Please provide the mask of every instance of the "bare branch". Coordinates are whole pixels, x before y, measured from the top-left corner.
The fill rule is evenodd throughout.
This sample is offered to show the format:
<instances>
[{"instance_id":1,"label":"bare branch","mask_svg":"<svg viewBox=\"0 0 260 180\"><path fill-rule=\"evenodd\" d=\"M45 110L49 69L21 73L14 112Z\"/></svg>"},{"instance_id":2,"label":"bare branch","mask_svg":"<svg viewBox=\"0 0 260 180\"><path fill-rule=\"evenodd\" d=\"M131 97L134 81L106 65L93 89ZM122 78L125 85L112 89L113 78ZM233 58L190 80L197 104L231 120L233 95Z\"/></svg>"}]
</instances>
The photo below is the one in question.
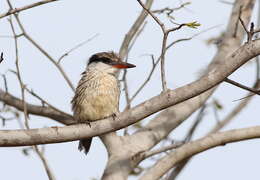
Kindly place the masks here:
<instances>
[{"instance_id":1,"label":"bare branch","mask_svg":"<svg viewBox=\"0 0 260 180\"><path fill-rule=\"evenodd\" d=\"M6 76L3 74L2 75L4 83L5 90L8 94L8 88Z\"/></svg>"},{"instance_id":2,"label":"bare branch","mask_svg":"<svg viewBox=\"0 0 260 180\"><path fill-rule=\"evenodd\" d=\"M254 23L251 23L250 25L250 29L248 30L245 24L240 16L239 15L239 20L241 23L244 29L247 34L247 42L252 41L253 37L255 33L259 33L260 32L260 28L258 29L254 29Z\"/></svg>"},{"instance_id":3,"label":"bare branch","mask_svg":"<svg viewBox=\"0 0 260 180\"><path fill-rule=\"evenodd\" d=\"M2 14L0 14L0 19L9 15L13 14L26 10L30 9L34 7L35 7L48 3L57 1L59 0L44 0L42 1L41 1L28 5L18 8L14 8L13 10L13 8L9 10L9 11Z\"/></svg>"},{"instance_id":4,"label":"bare branch","mask_svg":"<svg viewBox=\"0 0 260 180\"><path fill-rule=\"evenodd\" d=\"M144 159L148 158L157 154L171 150L175 149L183 145L185 143L183 142L179 142L175 143L171 145L164 147L151 151L145 152L143 156L145 156Z\"/></svg>"},{"instance_id":5,"label":"bare branch","mask_svg":"<svg viewBox=\"0 0 260 180\"><path fill-rule=\"evenodd\" d=\"M221 0L219 0L220 2L225 4L232 5L235 3L227 1Z\"/></svg>"},{"instance_id":6,"label":"bare branch","mask_svg":"<svg viewBox=\"0 0 260 180\"><path fill-rule=\"evenodd\" d=\"M29 130L30 129L28 119L28 113L26 104L25 99L25 86L22 80L22 79L19 66L18 48L17 36L15 32L13 24L11 19L9 19L9 20L14 37L15 43L16 61L15 61L17 73L16 74L19 81L20 86L21 90L23 106L24 117L25 119L25 123L24 123L27 130ZM34 145L33 148L36 153L40 158L44 166L46 172L49 178L49 180L55 180L55 178L49 167L45 158L36 145Z\"/></svg>"},{"instance_id":7,"label":"bare branch","mask_svg":"<svg viewBox=\"0 0 260 180\"><path fill-rule=\"evenodd\" d=\"M40 151L38 147L39 146L33 146L34 151L37 153L43 164L46 172L48 176L49 180L54 180L56 179L52 171L49 166L47 161L43 154L44 153Z\"/></svg>"},{"instance_id":8,"label":"bare branch","mask_svg":"<svg viewBox=\"0 0 260 180\"><path fill-rule=\"evenodd\" d=\"M130 101L131 103L134 99L141 91L150 80L152 75L153 75L154 72L156 67L158 64L160 60L160 59L159 57L155 63L154 61L154 57L155 56L151 55L152 61L153 62L152 65L152 70L151 68L150 72L145 80L136 91L132 97L131 96Z\"/></svg>"},{"instance_id":9,"label":"bare branch","mask_svg":"<svg viewBox=\"0 0 260 180\"><path fill-rule=\"evenodd\" d=\"M70 114L64 113L60 113L60 111L53 110L52 108L48 107L39 106L26 103L26 106L28 110L28 114L31 114L46 117L54 120L63 124L73 124L74 122L73 118ZM25 110L24 109L22 100L0 89L0 101L1 101L7 105L11 106L21 111Z\"/></svg>"},{"instance_id":10,"label":"bare branch","mask_svg":"<svg viewBox=\"0 0 260 180\"><path fill-rule=\"evenodd\" d=\"M21 31L22 31L22 35L28 40L43 54L52 62L59 71L69 86L72 90L73 91L75 91L75 89L72 83L67 75L63 69L54 58L49 55L40 45L29 36L21 22L18 16L18 14L14 14L14 18L15 17L19 27L20 27ZM10 9L14 9L13 8L9 0L7 0L8 4L10 8Z\"/></svg>"},{"instance_id":11,"label":"bare branch","mask_svg":"<svg viewBox=\"0 0 260 180\"><path fill-rule=\"evenodd\" d=\"M157 57L159 58L155 61L154 57L155 56L151 55L152 60L153 64L152 62L152 67L150 71L150 72L147 77L144 81L136 91L132 97L130 98L130 102L132 102L135 98L142 90L147 84L150 80L159 62L161 57ZM218 27L218 25L216 26L214 26L210 28L204 30L198 33L197 33L190 37L176 40L177 41L174 41L167 46L166 49L167 50L177 43L190 40L195 37L214 28Z\"/></svg>"},{"instance_id":12,"label":"bare branch","mask_svg":"<svg viewBox=\"0 0 260 180\"><path fill-rule=\"evenodd\" d=\"M0 63L4 60L3 56L3 52L1 52L0 59Z\"/></svg>"},{"instance_id":13,"label":"bare branch","mask_svg":"<svg viewBox=\"0 0 260 180\"><path fill-rule=\"evenodd\" d=\"M199 24L195 22L183 24L181 24L174 28L168 29L166 29L164 24L147 8L145 6L142 2L141 0L137 0L138 2L142 7L156 22L160 27L163 33L163 38L161 52L160 59L161 57L161 71L162 87L163 91L165 91L167 90L167 86L165 72L165 62L166 46L167 40L169 33L180 29L184 26L186 26L194 28L197 26L199 26Z\"/></svg>"},{"instance_id":14,"label":"bare branch","mask_svg":"<svg viewBox=\"0 0 260 180\"><path fill-rule=\"evenodd\" d=\"M18 43L16 34L12 21L12 19L9 19L9 22L13 33L15 44L15 61L16 69L16 73L19 83L21 90L22 100L23 106L23 110L25 121L25 127L26 125L27 129L29 129L28 118L27 108L25 100L25 94L24 90L25 86L23 83L21 76L19 65L18 50Z\"/></svg>"},{"instance_id":15,"label":"bare branch","mask_svg":"<svg viewBox=\"0 0 260 180\"><path fill-rule=\"evenodd\" d=\"M140 1L142 0L137 0L138 2L142 7L157 23L161 28L161 29L163 33L163 40L161 54L161 71L162 85L163 91L166 91L167 87L166 83L165 70L165 58L166 48L165 50L167 39L169 32L167 32L164 25L150 10L145 7L145 5Z\"/></svg>"},{"instance_id":16,"label":"bare branch","mask_svg":"<svg viewBox=\"0 0 260 180\"><path fill-rule=\"evenodd\" d=\"M215 87L208 91L198 96L188 100L175 106L169 108L155 116L147 125L137 131L131 138L133 142L139 142L142 146L139 151L145 151L153 147L163 139L171 132L182 123L195 111L202 106L205 102L212 94L217 87L216 85ZM237 34L237 38L233 38L233 34L235 27L235 23L237 19L240 6L242 5L246 8L243 8L243 18L246 25L250 20L255 1L253 0L237 0L233 7L229 22L225 32L224 33L224 37L222 43L219 44L217 53L216 53L204 74L206 74L210 71L218 69L218 65L223 63L230 54L231 52L235 52L239 47L244 36L245 32L240 26L238 29ZM168 126L164 126L165 123Z\"/></svg>"},{"instance_id":17,"label":"bare branch","mask_svg":"<svg viewBox=\"0 0 260 180\"><path fill-rule=\"evenodd\" d=\"M164 8L151 11L153 13L157 13L159 14L166 13L167 17L168 17L172 19L174 19L171 15L173 12L181 9L185 7L186 7L186 6L191 4L191 2L186 2L181 4L179 4L181 5L175 8L171 8L167 7Z\"/></svg>"},{"instance_id":18,"label":"bare branch","mask_svg":"<svg viewBox=\"0 0 260 180\"><path fill-rule=\"evenodd\" d=\"M62 127L55 127L28 130L24 131L22 130L0 131L0 146L18 146L61 142L77 140L87 138L114 131L135 123L154 113L166 108L187 100L200 94L212 88L221 82L239 67L260 53L260 40L254 40L254 41L247 43L225 59L222 64L220 63L213 69L196 81L174 90L169 90L142 103L130 109L119 114L115 122L112 117L105 120L96 121L91 123L91 128L85 124Z\"/></svg>"},{"instance_id":19,"label":"bare branch","mask_svg":"<svg viewBox=\"0 0 260 180\"><path fill-rule=\"evenodd\" d=\"M32 90L30 90L26 87L25 86L25 90L33 96L35 97L42 102L43 107L45 104L54 110L61 113L61 114L65 113L63 112L57 108L52 105L48 102L42 98Z\"/></svg>"},{"instance_id":20,"label":"bare branch","mask_svg":"<svg viewBox=\"0 0 260 180\"><path fill-rule=\"evenodd\" d=\"M156 180L161 178L164 174L178 163L185 159L207 150L218 146L222 146L228 143L231 143L250 139L259 138L260 138L260 126L254 126L254 127L239 129L223 132L212 134L203 138L193 141L184 145L179 148L178 148L173 152L170 153L159 161L143 175L140 179L141 180Z\"/></svg>"},{"instance_id":21,"label":"bare branch","mask_svg":"<svg viewBox=\"0 0 260 180\"><path fill-rule=\"evenodd\" d=\"M147 16L147 12L144 10L143 9L139 16L126 35L121 46L119 51L119 55L122 59L126 57L128 53L129 45L143 23ZM145 6L149 9L150 9L152 5L154 0L147 0Z\"/></svg>"},{"instance_id":22,"label":"bare branch","mask_svg":"<svg viewBox=\"0 0 260 180\"><path fill-rule=\"evenodd\" d=\"M61 56L58 60L57 63L59 64L63 58L67 56L72 52L77 49L89 42L91 41L99 35L100 34L95 34L94 36L78 44L74 47L69 50L62 55Z\"/></svg>"},{"instance_id":23,"label":"bare branch","mask_svg":"<svg viewBox=\"0 0 260 180\"><path fill-rule=\"evenodd\" d=\"M252 98L252 96L249 98L247 98L243 100L228 114L223 120L218 122L215 127L213 127L211 131L208 134L208 135L214 133L218 132L221 129L234 119L234 117L236 117L239 113L240 112L245 108ZM258 81L257 81L254 86L255 88L259 88L260 86L260 82ZM249 95L251 94L250 92Z\"/></svg>"},{"instance_id":24,"label":"bare branch","mask_svg":"<svg viewBox=\"0 0 260 180\"><path fill-rule=\"evenodd\" d=\"M221 129L228 124L245 108L252 98L252 95L251 97L241 101L225 118L221 121L217 121L219 122L206 134L209 135L217 132ZM189 159L186 159L177 164L177 167L175 167L173 172L171 174L168 179L171 180L177 179L176 178L184 168L191 160L191 158L187 158ZM254 86L255 88L259 88L260 83L257 81ZM250 92L249 94L251 94Z\"/></svg>"},{"instance_id":25,"label":"bare branch","mask_svg":"<svg viewBox=\"0 0 260 180\"><path fill-rule=\"evenodd\" d=\"M233 85L242 89L246 90L255 94L256 94L260 95L260 91L256 89L251 88L243 85L228 78L227 77L224 81Z\"/></svg>"}]
</instances>

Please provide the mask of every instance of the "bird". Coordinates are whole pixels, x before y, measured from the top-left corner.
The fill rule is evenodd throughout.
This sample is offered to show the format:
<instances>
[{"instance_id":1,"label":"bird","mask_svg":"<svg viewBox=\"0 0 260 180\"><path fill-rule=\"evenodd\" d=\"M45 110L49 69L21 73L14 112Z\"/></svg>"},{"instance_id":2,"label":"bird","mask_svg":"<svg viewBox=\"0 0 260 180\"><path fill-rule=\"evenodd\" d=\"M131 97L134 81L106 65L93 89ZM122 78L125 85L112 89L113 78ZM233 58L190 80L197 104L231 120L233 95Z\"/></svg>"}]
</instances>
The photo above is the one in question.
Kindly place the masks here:
<instances>
[{"instance_id":1,"label":"bird","mask_svg":"<svg viewBox=\"0 0 260 180\"><path fill-rule=\"evenodd\" d=\"M82 74L82 76L78 83L74 96L71 102L72 106L73 116L77 123L89 123L93 121L97 121L111 116L114 117L119 113L120 84L118 76L120 69L132 68L137 67L133 64L123 62L119 55L112 51L107 52L101 52L93 54L89 59L87 64L86 69ZM91 145L92 137L87 139L81 139L78 148L81 152L83 149L86 155L88 153Z\"/></svg>"}]
</instances>

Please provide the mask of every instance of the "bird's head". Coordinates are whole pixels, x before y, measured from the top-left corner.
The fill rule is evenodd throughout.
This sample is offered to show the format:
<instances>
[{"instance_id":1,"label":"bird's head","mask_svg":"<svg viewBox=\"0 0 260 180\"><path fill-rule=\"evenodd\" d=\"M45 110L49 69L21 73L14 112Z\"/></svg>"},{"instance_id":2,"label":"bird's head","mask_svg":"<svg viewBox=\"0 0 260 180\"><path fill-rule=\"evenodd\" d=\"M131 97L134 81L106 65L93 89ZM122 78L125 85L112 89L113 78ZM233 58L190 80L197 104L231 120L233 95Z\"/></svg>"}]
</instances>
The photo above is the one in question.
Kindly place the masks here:
<instances>
[{"instance_id":1,"label":"bird's head","mask_svg":"<svg viewBox=\"0 0 260 180\"><path fill-rule=\"evenodd\" d=\"M99 52L101 53L97 53L91 56L88 62L88 67L94 68L101 71L106 73L115 74L121 69L132 68L137 67L134 65L129 63L123 62L119 56L116 53L112 52Z\"/></svg>"}]
</instances>

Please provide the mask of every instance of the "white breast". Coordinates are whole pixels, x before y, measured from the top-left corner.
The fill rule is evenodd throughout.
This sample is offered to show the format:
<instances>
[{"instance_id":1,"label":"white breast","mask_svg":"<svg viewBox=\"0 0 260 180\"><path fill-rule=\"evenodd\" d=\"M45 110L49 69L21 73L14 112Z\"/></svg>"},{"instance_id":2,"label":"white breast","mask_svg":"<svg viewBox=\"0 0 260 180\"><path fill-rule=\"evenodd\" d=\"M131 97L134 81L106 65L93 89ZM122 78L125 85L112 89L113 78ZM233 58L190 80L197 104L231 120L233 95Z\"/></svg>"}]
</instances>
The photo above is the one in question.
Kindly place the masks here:
<instances>
[{"instance_id":1,"label":"white breast","mask_svg":"<svg viewBox=\"0 0 260 180\"><path fill-rule=\"evenodd\" d=\"M76 94L72 101L73 104L74 116L79 122L99 120L112 115L114 113L118 113L119 99L120 92L117 79L113 76L109 74L94 72L95 73L87 72L82 78L79 83L76 92Z\"/></svg>"}]
</instances>

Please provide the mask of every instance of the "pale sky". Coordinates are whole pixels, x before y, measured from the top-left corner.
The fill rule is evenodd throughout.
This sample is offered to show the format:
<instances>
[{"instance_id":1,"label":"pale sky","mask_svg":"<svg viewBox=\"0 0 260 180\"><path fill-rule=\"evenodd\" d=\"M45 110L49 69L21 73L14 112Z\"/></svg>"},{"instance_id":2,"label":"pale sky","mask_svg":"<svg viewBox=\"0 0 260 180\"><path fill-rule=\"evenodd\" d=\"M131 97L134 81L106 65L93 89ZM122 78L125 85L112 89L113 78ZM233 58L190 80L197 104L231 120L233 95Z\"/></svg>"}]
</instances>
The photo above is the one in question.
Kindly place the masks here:
<instances>
[{"instance_id":1,"label":"pale sky","mask_svg":"<svg viewBox=\"0 0 260 180\"><path fill-rule=\"evenodd\" d=\"M62 65L75 86L80 78L80 73L84 70L88 57L97 52L111 50L118 51L125 34L141 11L139 4L134 0L127 0L123 1L115 0L103 1L65 0L44 5L22 12L20 18L27 31L49 54L56 59L76 45L98 34L98 36L63 59ZM169 42L181 38L189 37L204 30L217 25L217 27L200 35L189 41L178 44L167 52L166 66L167 74L167 80L169 88L179 87L195 80L206 65L210 62L216 51L215 46L206 46L205 41L211 37L219 35L225 28L232 6L221 3L217 0L206 1L200 0L191 0L192 4L177 12L173 15L178 23L197 21L203 25L197 29L183 28L169 37ZM212 149L195 156L191 162L180 176L178 180L197 179L209 179L213 180L226 179L259 179L259 165L260 158L259 154L260 140L250 140L245 142L230 144ZM25 84L52 104L66 112L71 113L70 103L73 93L52 63L23 37L19 41L19 53L22 77ZM106 162L106 152L100 140L96 137L88 156L78 151L76 142L46 145L45 155L57 180L78 180L94 178L100 178ZM159 26L149 17L148 22L144 31L129 54L129 62L138 65L135 69L130 69L128 78L130 94L143 82L151 68L151 60L147 54L153 54L157 57L160 53L162 35ZM43 180L47 179L42 163L34 152L30 151L30 156L24 156L21 151L23 147L17 148L0 148L0 179L34 179ZM7 18L2 18L0 22L0 51L4 53L5 60L0 67L0 74L6 74L8 81L9 92L20 97L19 83L13 73L8 72L9 69L15 69L15 62L14 39L1 37L12 34ZM247 92L227 84L223 83L213 96L223 104L224 108L219 114L221 120L238 102L232 102L244 96ZM230 124L225 129L241 128L259 125L259 115L258 108L260 104L259 97L255 97L246 109ZM152 77L152 80L134 102L134 106L160 93L161 89L160 74L158 70ZM255 68L254 63L249 63L233 74L230 78L249 86L253 84L255 76ZM206 116L197 131L195 138L202 137L216 123L212 108L208 108ZM172 133L171 138L180 140L185 135L188 128L196 117L196 113L185 122ZM51 120L31 115L30 124L32 128L60 125ZM175 7L179 6L179 1L164 0L155 2L152 9L158 9L166 6ZM12 0L13 7L20 7L36 1L30 0L23 1ZM17 121L9 121L3 129L14 129L19 128ZM0 1L0 14L8 10L5 0ZM30 103L40 103L30 96L25 96ZM170 27L171 25L163 15L158 17ZM125 107L124 97L121 97L121 110ZM152 165L155 161L145 161L145 166ZM1 79L0 85L3 89L3 83ZM130 179L138 179L134 177Z\"/></svg>"}]
</instances>

